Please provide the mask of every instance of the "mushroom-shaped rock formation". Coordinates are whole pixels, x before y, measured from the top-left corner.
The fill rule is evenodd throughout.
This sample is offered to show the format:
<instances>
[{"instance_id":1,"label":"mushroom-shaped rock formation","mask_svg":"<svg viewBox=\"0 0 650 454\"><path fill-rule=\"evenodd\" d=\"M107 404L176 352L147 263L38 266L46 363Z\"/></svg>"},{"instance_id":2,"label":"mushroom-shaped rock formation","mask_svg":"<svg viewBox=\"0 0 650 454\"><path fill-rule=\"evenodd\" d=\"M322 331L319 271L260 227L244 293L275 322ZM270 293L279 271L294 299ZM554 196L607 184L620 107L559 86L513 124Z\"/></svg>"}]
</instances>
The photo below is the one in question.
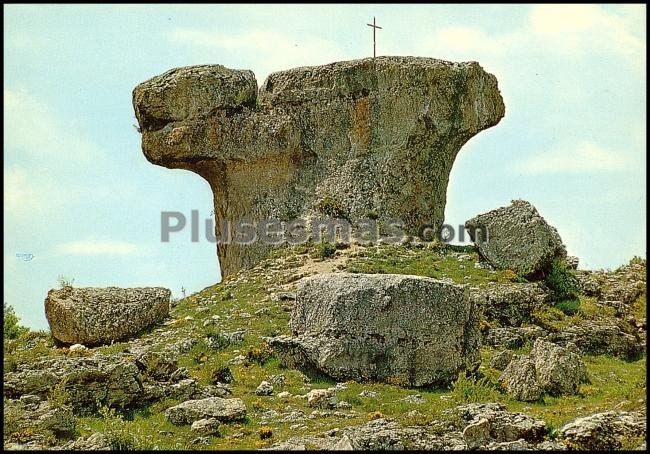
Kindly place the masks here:
<instances>
[{"instance_id":1,"label":"mushroom-shaped rock formation","mask_svg":"<svg viewBox=\"0 0 650 454\"><path fill-rule=\"evenodd\" d=\"M258 91L253 72L228 69L218 64L173 69L138 85L133 92L133 104L142 134L142 149L149 162L166 167L188 169L207 179L213 191L219 256L223 276L257 263L274 245L264 241L227 241L226 233L241 221L257 224L271 219L280 222L329 216L347 219L353 226L366 217L399 220L406 234L417 235L425 225L439 228L443 221L449 175L458 150L475 134L498 123L505 110L495 77L482 69L477 62L455 63L429 58L403 57L377 57L272 73Z\"/></svg>"}]
</instances>

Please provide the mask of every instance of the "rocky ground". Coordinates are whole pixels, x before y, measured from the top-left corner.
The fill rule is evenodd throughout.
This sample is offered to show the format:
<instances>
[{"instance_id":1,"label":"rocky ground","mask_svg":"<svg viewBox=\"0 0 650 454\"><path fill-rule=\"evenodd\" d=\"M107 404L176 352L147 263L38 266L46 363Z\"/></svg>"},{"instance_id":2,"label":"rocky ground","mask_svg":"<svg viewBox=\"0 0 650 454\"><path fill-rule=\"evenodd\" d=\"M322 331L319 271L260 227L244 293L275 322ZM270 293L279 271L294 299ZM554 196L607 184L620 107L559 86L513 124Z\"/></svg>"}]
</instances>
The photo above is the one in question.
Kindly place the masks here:
<instances>
[{"instance_id":1,"label":"rocky ground","mask_svg":"<svg viewBox=\"0 0 650 454\"><path fill-rule=\"evenodd\" d=\"M614 271L575 271L580 297L563 300L543 282L528 282L510 270L496 271L479 262L476 250L432 243L341 248L307 245L279 251L252 269L232 275L223 282L174 303L169 318L133 340L96 348L54 346L49 333L31 332L4 342L4 447L11 449L442 449L638 449L645 447L646 425L646 261L638 258ZM397 273L432 277L468 285L472 299L483 307L481 365L474 374L461 376L448 387L406 388L402 383L338 382L321 375L283 367L264 339L290 333L289 320L301 278L319 273L344 271L356 273Z\"/></svg>"}]
</instances>

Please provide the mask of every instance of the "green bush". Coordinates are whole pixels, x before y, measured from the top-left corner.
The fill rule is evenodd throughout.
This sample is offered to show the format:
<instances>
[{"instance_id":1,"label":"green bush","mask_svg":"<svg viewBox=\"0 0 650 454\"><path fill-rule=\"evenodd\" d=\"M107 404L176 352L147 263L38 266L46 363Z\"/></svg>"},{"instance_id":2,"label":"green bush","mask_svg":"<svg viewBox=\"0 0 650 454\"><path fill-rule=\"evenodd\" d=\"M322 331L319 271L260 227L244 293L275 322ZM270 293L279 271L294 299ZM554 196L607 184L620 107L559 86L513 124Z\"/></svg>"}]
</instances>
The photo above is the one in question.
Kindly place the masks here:
<instances>
[{"instance_id":1,"label":"green bush","mask_svg":"<svg viewBox=\"0 0 650 454\"><path fill-rule=\"evenodd\" d=\"M461 373L453 385L452 394L455 401L459 403L477 403L498 400L500 397L498 392L490 381L485 377L479 379L469 378L464 374Z\"/></svg>"},{"instance_id":2,"label":"green bush","mask_svg":"<svg viewBox=\"0 0 650 454\"><path fill-rule=\"evenodd\" d=\"M343 205L340 201L336 199L329 195L325 195L315 206L316 210L323 214L334 218L347 219L347 214Z\"/></svg>"},{"instance_id":3,"label":"green bush","mask_svg":"<svg viewBox=\"0 0 650 454\"><path fill-rule=\"evenodd\" d=\"M329 242L324 240L317 245L315 254L317 258L322 258L322 259L331 257L335 254L336 250L336 246Z\"/></svg>"},{"instance_id":4,"label":"green bush","mask_svg":"<svg viewBox=\"0 0 650 454\"><path fill-rule=\"evenodd\" d=\"M13 307L4 302L4 339L16 339L20 337L29 331L29 329L20 325L19 324L19 317L15 313Z\"/></svg>"},{"instance_id":5,"label":"green bush","mask_svg":"<svg viewBox=\"0 0 650 454\"><path fill-rule=\"evenodd\" d=\"M578 294L577 280L574 271L562 260L554 260L551 266L551 268L545 279L546 284L553 290L557 299L562 300L571 300L576 298Z\"/></svg>"},{"instance_id":6,"label":"green bush","mask_svg":"<svg viewBox=\"0 0 650 454\"><path fill-rule=\"evenodd\" d=\"M555 308L561 310L565 314L570 316L574 315L579 311L580 307L580 300L576 298L574 299L563 300L554 305Z\"/></svg>"}]
</instances>

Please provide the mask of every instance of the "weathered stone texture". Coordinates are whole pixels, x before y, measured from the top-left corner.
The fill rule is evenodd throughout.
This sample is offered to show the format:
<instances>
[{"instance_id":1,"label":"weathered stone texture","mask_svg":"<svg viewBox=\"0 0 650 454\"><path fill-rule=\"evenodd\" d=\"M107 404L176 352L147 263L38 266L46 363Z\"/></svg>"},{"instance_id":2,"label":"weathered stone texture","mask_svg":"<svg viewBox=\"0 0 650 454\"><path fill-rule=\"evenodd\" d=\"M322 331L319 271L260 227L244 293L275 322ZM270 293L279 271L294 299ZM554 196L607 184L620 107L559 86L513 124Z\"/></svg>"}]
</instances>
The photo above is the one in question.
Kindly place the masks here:
<instances>
[{"instance_id":1,"label":"weathered stone texture","mask_svg":"<svg viewBox=\"0 0 650 454\"><path fill-rule=\"evenodd\" d=\"M286 365L316 369L337 379L376 380L412 386L422 386L432 384L446 384L455 379L461 370L472 369L478 365L480 336L478 325L479 314L464 287L419 276L358 274L337 273L320 275L305 279L297 295L290 324L294 337L278 337L268 340Z\"/></svg>"},{"instance_id":2,"label":"weathered stone texture","mask_svg":"<svg viewBox=\"0 0 650 454\"><path fill-rule=\"evenodd\" d=\"M52 335L57 341L67 344L100 345L128 338L166 317L169 311L171 291L163 288L78 288L67 287L50 290L45 300L45 311Z\"/></svg>"},{"instance_id":3,"label":"weathered stone texture","mask_svg":"<svg viewBox=\"0 0 650 454\"><path fill-rule=\"evenodd\" d=\"M404 57L378 57L289 70L271 74L256 94L256 81L250 71L231 70L219 65L197 66L173 69L138 85L133 91L133 104L142 133L142 149L149 162L167 167L189 169L205 178L213 190L217 237L222 237L228 221L275 219L286 221L328 216L347 218L354 223L373 212L384 218L397 218L403 221L409 234L415 234L422 225L440 226L443 220L449 174L457 153L465 142L482 130L496 125L503 116L505 108L494 76L485 72L476 62L454 63L428 58ZM218 250L222 273L226 275L258 262L272 246L257 242L251 245L220 244Z\"/></svg>"}]
</instances>

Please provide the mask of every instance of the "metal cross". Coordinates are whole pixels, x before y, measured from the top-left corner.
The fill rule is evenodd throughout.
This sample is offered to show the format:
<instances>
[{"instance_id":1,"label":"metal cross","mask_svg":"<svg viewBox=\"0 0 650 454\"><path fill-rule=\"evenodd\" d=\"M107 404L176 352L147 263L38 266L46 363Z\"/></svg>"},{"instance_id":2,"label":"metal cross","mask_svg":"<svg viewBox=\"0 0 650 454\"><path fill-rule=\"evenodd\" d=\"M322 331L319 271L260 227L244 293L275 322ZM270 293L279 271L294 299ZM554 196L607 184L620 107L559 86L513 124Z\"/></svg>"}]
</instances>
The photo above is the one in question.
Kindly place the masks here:
<instances>
[{"instance_id":1,"label":"metal cross","mask_svg":"<svg viewBox=\"0 0 650 454\"><path fill-rule=\"evenodd\" d=\"M374 16L373 18L373 24L366 24L369 26L373 28L373 58L377 57L376 56L376 29L382 29L382 27L376 25L376 21Z\"/></svg>"}]
</instances>

